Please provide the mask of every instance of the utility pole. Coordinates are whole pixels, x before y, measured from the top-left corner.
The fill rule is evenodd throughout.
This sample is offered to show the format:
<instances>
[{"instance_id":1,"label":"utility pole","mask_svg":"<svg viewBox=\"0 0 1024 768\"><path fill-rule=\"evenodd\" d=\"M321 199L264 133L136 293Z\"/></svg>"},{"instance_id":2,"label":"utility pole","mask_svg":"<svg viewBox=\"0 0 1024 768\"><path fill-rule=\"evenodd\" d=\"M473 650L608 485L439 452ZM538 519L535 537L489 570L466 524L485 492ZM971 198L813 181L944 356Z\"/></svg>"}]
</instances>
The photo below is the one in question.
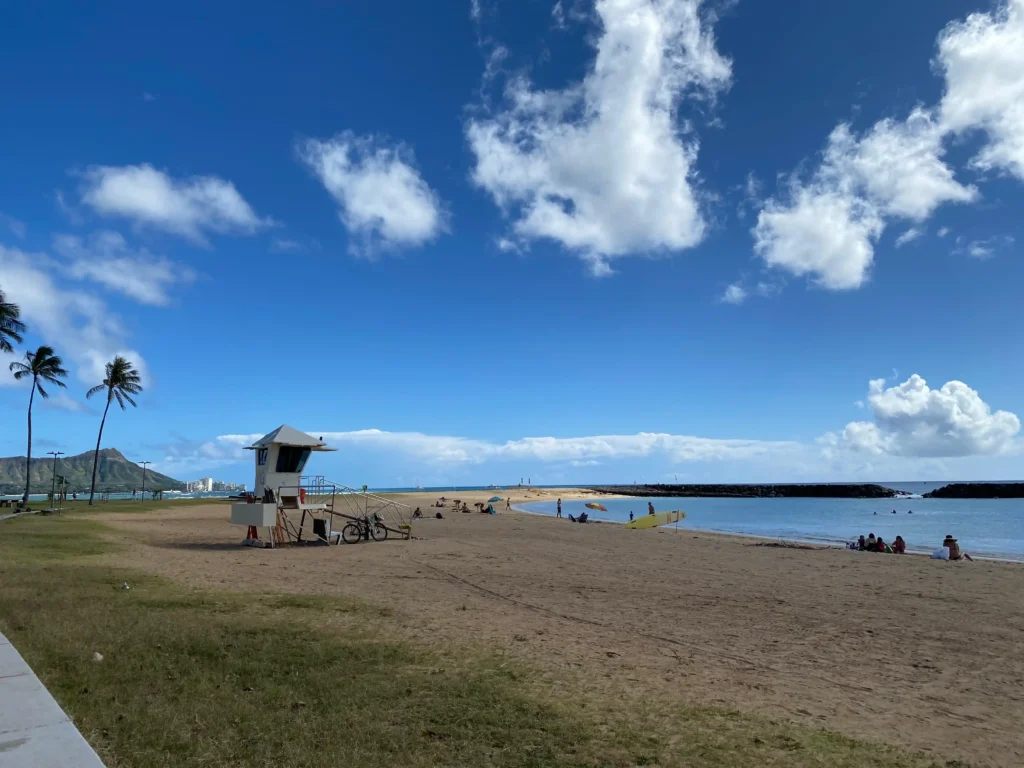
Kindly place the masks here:
<instances>
[{"instance_id":1,"label":"utility pole","mask_svg":"<svg viewBox=\"0 0 1024 768\"><path fill-rule=\"evenodd\" d=\"M146 472L148 465L152 463L148 461L139 462L139 465L143 466L142 489L142 500L144 503L145 495L145 484Z\"/></svg>"},{"instance_id":2,"label":"utility pole","mask_svg":"<svg viewBox=\"0 0 1024 768\"><path fill-rule=\"evenodd\" d=\"M55 491L55 484L57 460L60 455L65 455L64 452L56 451L51 451L46 454L54 456L53 463L53 476L51 484L51 509L55 508L55 499L54 495Z\"/></svg>"}]
</instances>

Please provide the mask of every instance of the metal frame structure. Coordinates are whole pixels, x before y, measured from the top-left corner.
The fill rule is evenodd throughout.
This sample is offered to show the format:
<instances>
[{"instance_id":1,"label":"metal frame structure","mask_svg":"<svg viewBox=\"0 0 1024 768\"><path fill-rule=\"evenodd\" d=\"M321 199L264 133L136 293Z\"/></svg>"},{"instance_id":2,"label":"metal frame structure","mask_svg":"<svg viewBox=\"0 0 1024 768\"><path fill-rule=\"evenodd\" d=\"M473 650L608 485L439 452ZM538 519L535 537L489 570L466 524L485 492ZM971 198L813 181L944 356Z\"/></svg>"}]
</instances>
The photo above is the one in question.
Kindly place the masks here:
<instances>
[{"instance_id":1,"label":"metal frame structure","mask_svg":"<svg viewBox=\"0 0 1024 768\"><path fill-rule=\"evenodd\" d=\"M276 489L278 508L278 524L272 532L271 545L282 544L289 540L295 543L302 543L307 519L327 519L330 523L328 531L334 532L334 518L342 518L345 522L378 520L389 532L405 539L411 538L412 507L362 489L356 489L328 480L323 476L300 476L300 484L296 486L281 486ZM301 497L300 491L304 491L304 502L293 508L281 506L281 499L287 497ZM330 532L326 538L317 534L312 534L312 539L329 544ZM289 512L302 512L297 526L289 516Z\"/></svg>"}]
</instances>

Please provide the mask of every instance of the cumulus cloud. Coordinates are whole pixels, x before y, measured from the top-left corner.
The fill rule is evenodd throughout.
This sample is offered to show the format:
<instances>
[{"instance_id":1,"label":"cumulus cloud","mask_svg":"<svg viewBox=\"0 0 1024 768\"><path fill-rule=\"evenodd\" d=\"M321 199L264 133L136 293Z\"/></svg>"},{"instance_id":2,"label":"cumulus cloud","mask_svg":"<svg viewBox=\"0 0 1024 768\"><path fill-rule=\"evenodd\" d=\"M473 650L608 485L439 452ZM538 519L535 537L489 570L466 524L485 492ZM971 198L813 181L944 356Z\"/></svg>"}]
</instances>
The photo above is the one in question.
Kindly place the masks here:
<instances>
[{"instance_id":1,"label":"cumulus cloud","mask_svg":"<svg viewBox=\"0 0 1024 768\"><path fill-rule=\"evenodd\" d=\"M939 107L944 130L960 133L982 130L987 142L972 162L980 169L999 169L1024 179L1024 0L1008 0L993 12L972 14L962 21L952 23L940 34L936 64L946 79L946 92Z\"/></svg>"},{"instance_id":2,"label":"cumulus cloud","mask_svg":"<svg viewBox=\"0 0 1024 768\"><path fill-rule=\"evenodd\" d=\"M944 159L945 146L953 136L981 132L985 144L971 162L976 169L1002 171L1024 180L1024 0L1004 0L995 11L970 14L965 20L953 21L938 35L935 70L944 77L944 91L938 105L914 108L906 120L882 119L860 138L844 123L834 130L818 167L808 182L792 176L787 183L789 193L767 200L753 232L756 252L772 265L799 275L807 275L823 286L838 289L859 287L867 279L878 237L891 219L903 219L920 226L942 204L975 202L979 196L977 188L958 182ZM836 212L836 236L828 236L806 214L819 208ZM827 256L817 257L818 249L805 246L814 241ZM855 216L843 216L842 211L857 211ZM909 242L901 236L896 245Z\"/></svg>"},{"instance_id":3,"label":"cumulus cloud","mask_svg":"<svg viewBox=\"0 0 1024 768\"><path fill-rule=\"evenodd\" d=\"M881 120L860 138L845 124L840 124L831 134L821 162L808 182L792 175L787 193L766 201L753 232L756 253L770 265L800 276L809 276L815 283L832 290L858 289L868 278L874 255L874 246L891 217L922 223L942 203L974 201L978 190L955 181L952 170L943 162L942 135L931 112L918 108L905 121Z\"/></svg>"},{"instance_id":4,"label":"cumulus cloud","mask_svg":"<svg viewBox=\"0 0 1024 768\"><path fill-rule=\"evenodd\" d=\"M130 248L124 237L117 232L101 231L87 238L71 235L58 235L54 237L54 250L69 260L62 267L71 278L99 283L111 290L122 293L144 304L163 306L170 302L168 290L178 284L189 283L195 279L195 273L191 268L162 257L155 256L144 249L135 250Z\"/></svg>"},{"instance_id":5,"label":"cumulus cloud","mask_svg":"<svg viewBox=\"0 0 1024 768\"><path fill-rule=\"evenodd\" d=\"M393 144L380 137L359 137L347 132L325 141L312 139L300 144L299 154L339 205L339 217L355 240L350 249L355 254L370 255L378 251L419 246L436 239L447 227L447 213L438 195L426 182L416 168L411 150L403 144Z\"/></svg>"},{"instance_id":6,"label":"cumulus cloud","mask_svg":"<svg viewBox=\"0 0 1024 768\"><path fill-rule=\"evenodd\" d=\"M1020 421L1015 414L1001 410L993 412L976 391L961 381L949 381L939 389L931 389L923 378L915 374L901 384L887 388L885 379L870 381L867 405L874 418L872 422L861 421L848 424L842 434L842 444L854 450L872 454L911 457L946 457L987 456L1005 453L1010 450L1020 429Z\"/></svg>"},{"instance_id":7,"label":"cumulus cloud","mask_svg":"<svg viewBox=\"0 0 1024 768\"><path fill-rule=\"evenodd\" d=\"M755 251L769 266L781 268L799 277L810 276L816 283L834 291L860 287L866 279L873 260L874 244L884 228L884 223L876 208L861 198L822 186L803 187L798 184L789 201L783 204L771 198L760 213L754 231Z\"/></svg>"},{"instance_id":8,"label":"cumulus cloud","mask_svg":"<svg viewBox=\"0 0 1024 768\"><path fill-rule=\"evenodd\" d=\"M33 331L54 347L61 356L72 362L80 379L91 386L103 380L105 364L118 354L134 362L146 380L147 375L145 362L140 354L128 346L128 333L115 313L101 300L84 292L64 289L54 278L54 262L44 254L30 253L0 245L0 269L5 293L19 304L23 318Z\"/></svg>"},{"instance_id":9,"label":"cumulus cloud","mask_svg":"<svg viewBox=\"0 0 1024 768\"><path fill-rule=\"evenodd\" d=\"M676 113L684 97L708 99L731 84L731 61L719 54L699 0L596 0L596 10L601 26L595 60L582 81L560 90L538 90L523 76L514 77L506 86L503 108L468 120L466 136L476 160L471 180L488 193L512 220L511 236L525 244L540 238L556 242L588 262L594 275L609 274L609 260L629 255L665 253L693 247L702 240L706 226L695 187L694 163L698 148L697 138L676 125Z\"/></svg>"},{"instance_id":10,"label":"cumulus cloud","mask_svg":"<svg viewBox=\"0 0 1024 768\"><path fill-rule=\"evenodd\" d=\"M182 236L199 243L205 243L207 232L250 234L271 224L272 220L259 218L232 183L215 176L197 176L178 180L148 164L123 166L92 166L82 174L82 202L101 215L127 218L140 225L149 226Z\"/></svg>"}]
</instances>

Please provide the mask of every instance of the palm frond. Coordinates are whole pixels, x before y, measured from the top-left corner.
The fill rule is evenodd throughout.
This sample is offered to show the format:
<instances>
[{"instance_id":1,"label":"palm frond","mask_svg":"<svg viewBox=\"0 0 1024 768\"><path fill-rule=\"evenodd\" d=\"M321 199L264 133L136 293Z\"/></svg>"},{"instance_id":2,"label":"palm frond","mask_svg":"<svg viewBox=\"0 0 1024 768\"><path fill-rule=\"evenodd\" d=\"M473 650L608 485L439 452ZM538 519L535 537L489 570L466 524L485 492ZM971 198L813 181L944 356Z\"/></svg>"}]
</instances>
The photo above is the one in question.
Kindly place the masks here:
<instances>
[{"instance_id":1,"label":"palm frond","mask_svg":"<svg viewBox=\"0 0 1024 768\"><path fill-rule=\"evenodd\" d=\"M14 378L19 379L31 373L31 368L20 362L12 362L9 366L9 370L14 373Z\"/></svg>"},{"instance_id":2,"label":"palm frond","mask_svg":"<svg viewBox=\"0 0 1024 768\"><path fill-rule=\"evenodd\" d=\"M21 335L25 330L25 324L20 321L20 309L18 305L8 302L4 293L0 290L0 351L8 353L13 352L12 340L19 343L23 340Z\"/></svg>"},{"instance_id":3,"label":"palm frond","mask_svg":"<svg viewBox=\"0 0 1024 768\"><path fill-rule=\"evenodd\" d=\"M102 384L93 387L88 390L86 394L87 399L92 397L92 396L101 392L107 388L106 384Z\"/></svg>"},{"instance_id":4,"label":"palm frond","mask_svg":"<svg viewBox=\"0 0 1024 768\"><path fill-rule=\"evenodd\" d=\"M122 410L126 409L120 390L114 389L112 392Z\"/></svg>"},{"instance_id":5,"label":"palm frond","mask_svg":"<svg viewBox=\"0 0 1024 768\"><path fill-rule=\"evenodd\" d=\"M41 384L37 378L35 384L36 391L45 399L49 399L49 395L46 391Z\"/></svg>"}]
</instances>

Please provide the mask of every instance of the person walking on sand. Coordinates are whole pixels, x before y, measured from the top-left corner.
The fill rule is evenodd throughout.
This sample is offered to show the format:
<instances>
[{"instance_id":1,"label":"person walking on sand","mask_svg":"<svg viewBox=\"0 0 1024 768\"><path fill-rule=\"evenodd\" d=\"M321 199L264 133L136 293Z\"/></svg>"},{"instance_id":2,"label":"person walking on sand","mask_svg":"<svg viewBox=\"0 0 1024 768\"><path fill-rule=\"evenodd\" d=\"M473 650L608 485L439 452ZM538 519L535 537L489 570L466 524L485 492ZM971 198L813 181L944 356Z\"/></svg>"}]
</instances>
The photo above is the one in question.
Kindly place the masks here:
<instances>
[{"instance_id":1,"label":"person walking on sand","mask_svg":"<svg viewBox=\"0 0 1024 768\"><path fill-rule=\"evenodd\" d=\"M629 514L629 519L631 523L634 519L634 515L633 511L630 511Z\"/></svg>"},{"instance_id":2,"label":"person walking on sand","mask_svg":"<svg viewBox=\"0 0 1024 768\"><path fill-rule=\"evenodd\" d=\"M557 508L556 517L561 519L562 515L562 505L560 497L557 501Z\"/></svg>"},{"instance_id":3,"label":"person walking on sand","mask_svg":"<svg viewBox=\"0 0 1024 768\"><path fill-rule=\"evenodd\" d=\"M506 498L506 511L510 511L511 507L511 501L510 496Z\"/></svg>"},{"instance_id":4,"label":"person walking on sand","mask_svg":"<svg viewBox=\"0 0 1024 768\"><path fill-rule=\"evenodd\" d=\"M655 514L655 510L652 502L648 502L648 513L649 515L653 515Z\"/></svg>"}]
</instances>

